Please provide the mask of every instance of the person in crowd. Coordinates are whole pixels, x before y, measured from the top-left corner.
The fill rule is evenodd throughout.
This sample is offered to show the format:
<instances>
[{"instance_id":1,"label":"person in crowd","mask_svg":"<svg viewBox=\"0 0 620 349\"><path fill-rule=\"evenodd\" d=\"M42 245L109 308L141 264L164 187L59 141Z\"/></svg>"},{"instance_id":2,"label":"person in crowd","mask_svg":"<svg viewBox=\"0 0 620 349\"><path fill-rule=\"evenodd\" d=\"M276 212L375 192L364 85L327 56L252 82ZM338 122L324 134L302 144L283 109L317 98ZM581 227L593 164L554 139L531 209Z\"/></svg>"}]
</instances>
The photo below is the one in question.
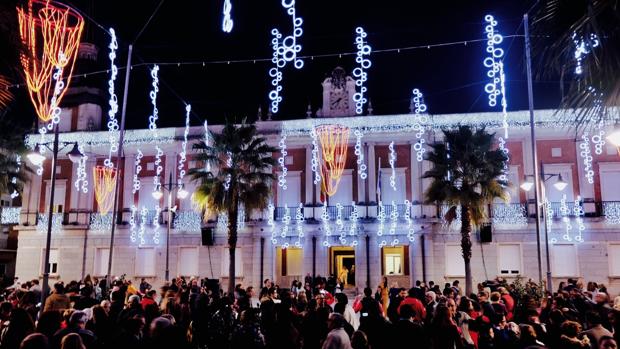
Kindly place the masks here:
<instances>
[{"instance_id":1,"label":"person in crowd","mask_svg":"<svg viewBox=\"0 0 620 349\"><path fill-rule=\"evenodd\" d=\"M81 336L76 333L70 333L68 334L62 338L61 343L61 349L86 349L86 347L83 342Z\"/></svg>"},{"instance_id":2,"label":"person in crowd","mask_svg":"<svg viewBox=\"0 0 620 349\"><path fill-rule=\"evenodd\" d=\"M48 339L45 335L38 333L33 333L24 338L19 347L21 349L49 349L49 343Z\"/></svg>"},{"instance_id":3,"label":"person in crowd","mask_svg":"<svg viewBox=\"0 0 620 349\"><path fill-rule=\"evenodd\" d=\"M443 304L439 304L436 309L435 314L430 325L430 336L432 340L433 349L463 349L464 347L459 330L451 315L449 308Z\"/></svg>"},{"instance_id":4,"label":"person in crowd","mask_svg":"<svg viewBox=\"0 0 620 349\"><path fill-rule=\"evenodd\" d=\"M351 344L349 336L344 329L346 321L342 315L337 313L333 313L329 316L328 325L329 332L322 346L322 349L352 349Z\"/></svg>"},{"instance_id":5,"label":"person in crowd","mask_svg":"<svg viewBox=\"0 0 620 349\"><path fill-rule=\"evenodd\" d=\"M359 320L354 311L352 307L348 303L348 299L346 295L342 293L335 294L336 302L334 308L334 312L341 314L346 319L347 323L351 325L355 332L359 327Z\"/></svg>"},{"instance_id":6,"label":"person in crowd","mask_svg":"<svg viewBox=\"0 0 620 349\"><path fill-rule=\"evenodd\" d=\"M612 337L606 336L600 338L599 343L598 349L616 349L618 348L618 344L616 340Z\"/></svg>"},{"instance_id":7,"label":"person in crowd","mask_svg":"<svg viewBox=\"0 0 620 349\"><path fill-rule=\"evenodd\" d=\"M355 331L351 339L351 343L352 349L368 349L370 348L368 339L365 333L361 331Z\"/></svg>"},{"instance_id":8,"label":"person in crowd","mask_svg":"<svg viewBox=\"0 0 620 349\"><path fill-rule=\"evenodd\" d=\"M416 348L425 349L429 348L430 343L429 342L421 322L416 320L415 311L410 304L406 304L401 307L398 320L394 324L392 331L393 333L392 337L393 343L393 347L397 347L403 343L416 343Z\"/></svg>"},{"instance_id":9,"label":"person in crowd","mask_svg":"<svg viewBox=\"0 0 620 349\"><path fill-rule=\"evenodd\" d=\"M74 311L71 315L68 323L66 328L61 329L54 334L52 342L52 348L62 348L62 341L65 336L69 334L77 334L87 349L91 349L95 348L95 344L96 338L92 331L86 329L86 324L88 321L87 314L82 311Z\"/></svg>"},{"instance_id":10,"label":"person in crowd","mask_svg":"<svg viewBox=\"0 0 620 349\"><path fill-rule=\"evenodd\" d=\"M65 293L64 283L59 282L53 285L53 292L46 298L45 302L44 311L61 310L69 309L71 306L69 297Z\"/></svg>"},{"instance_id":11,"label":"person in crowd","mask_svg":"<svg viewBox=\"0 0 620 349\"><path fill-rule=\"evenodd\" d=\"M586 314L586 321L589 329L583 332L589 339L593 348L598 348L600 339L603 337L613 337L612 333L602 325L602 320L598 312L591 311Z\"/></svg>"},{"instance_id":12,"label":"person in crowd","mask_svg":"<svg viewBox=\"0 0 620 349\"><path fill-rule=\"evenodd\" d=\"M560 339L560 346L557 348L568 349L585 349L590 348L590 341L588 337L580 333L582 328L578 322L566 320L561 326L562 333Z\"/></svg>"},{"instance_id":13,"label":"person in crowd","mask_svg":"<svg viewBox=\"0 0 620 349\"><path fill-rule=\"evenodd\" d=\"M383 277L382 282L378 285L377 292L377 300L381 303L383 315L385 317L387 317L387 311L389 300L388 291L389 293L388 285L388 281L387 277Z\"/></svg>"},{"instance_id":14,"label":"person in crowd","mask_svg":"<svg viewBox=\"0 0 620 349\"><path fill-rule=\"evenodd\" d=\"M0 333L0 349L9 349L18 348L20 344L26 337L34 332L35 328L35 324L27 311L20 308L12 309L8 322Z\"/></svg>"},{"instance_id":15,"label":"person in crowd","mask_svg":"<svg viewBox=\"0 0 620 349\"><path fill-rule=\"evenodd\" d=\"M400 308L406 305L410 305L413 309L415 313L416 321L421 322L426 318L426 311L425 307L421 301L415 297L415 294L409 290L408 296L401 302L399 306L398 311L400 314Z\"/></svg>"}]
</instances>

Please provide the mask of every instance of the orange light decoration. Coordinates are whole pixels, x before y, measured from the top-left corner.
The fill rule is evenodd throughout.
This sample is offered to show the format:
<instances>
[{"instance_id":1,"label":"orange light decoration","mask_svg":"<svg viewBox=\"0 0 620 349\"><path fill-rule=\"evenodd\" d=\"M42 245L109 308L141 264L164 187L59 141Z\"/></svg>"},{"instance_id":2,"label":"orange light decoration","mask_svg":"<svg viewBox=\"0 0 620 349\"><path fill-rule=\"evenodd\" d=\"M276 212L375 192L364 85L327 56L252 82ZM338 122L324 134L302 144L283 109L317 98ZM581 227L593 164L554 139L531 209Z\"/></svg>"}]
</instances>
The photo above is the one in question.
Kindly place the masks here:
<instances>
[{"instance_id":1,"label":"orange light decoration","mask_svg":"<svg viewBox=\"0 0 620 349\"><path fill-rule=\"evenodd\" d=\"M95 166L93 170L95 197L99 208L99 212L103 215L107 214L112 208L114 197L114 192L117 170L112 167L102 166Z\"/></svg>"},{"instance_id":2,"label":"orange light decoration","mask_svg":"<svg viewBox=\"0 0 620 349\"><path fill-rule=\"evenodd\" d=\"M315 129L320 141L322 153L321 171L322 183L322 191L329 196L333 196L337 192L338 186L345 166L346 160L350 128L340 125L320 125Z\"/></svg>"},{"instance_id":3,"label":"orange light decoration","mask_svg":"<svg viewBox=\"0 0 620 349\"><path fill-rule=\"evenodd\" d=\"M51 120L55 123L59 122L60 112L58 106L66 91L71 79L74 66L84 25L83 17L69 6L54 1L30 0L26 9L17 7L20 35L26 49L20 58L25 75L29 93L37 114L42 121L47 122ZM68 74L63 79L64 68L68 68Z\"/></svg>"}]
</instances>

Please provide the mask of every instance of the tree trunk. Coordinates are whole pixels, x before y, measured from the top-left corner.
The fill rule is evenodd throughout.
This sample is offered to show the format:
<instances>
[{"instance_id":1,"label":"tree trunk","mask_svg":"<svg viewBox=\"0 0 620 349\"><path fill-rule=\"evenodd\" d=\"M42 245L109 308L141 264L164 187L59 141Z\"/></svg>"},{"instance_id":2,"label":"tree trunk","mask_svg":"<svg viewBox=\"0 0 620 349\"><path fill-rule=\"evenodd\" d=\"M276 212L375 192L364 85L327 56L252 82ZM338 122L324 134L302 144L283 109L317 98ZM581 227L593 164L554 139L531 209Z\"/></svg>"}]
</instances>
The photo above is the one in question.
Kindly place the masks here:
<instances>
[{"instance_id":1,"label":"tree trunk","mask_svg":"<svg viewBox=\"0 0 620 349\"><path fill-rule=\"evenodd\" d=\"M472 284L471 262L472 250L471 233L472 229L469 206L465 205L461 205L461 239L462 255L464 260L465 272L465 295L469 296L472 292L473 289Z\"/></svg>"},{"instance_id":2,"label":"tree trunk","mask_svg":"<svg viewBox=\"0 0 620 349\"><path fill-rule=\"evenodd\" d=\"M229 255L229 278L228 291L228 295L234 302L234 294L236 279L236 265L235 261L237 240L238 236L237 235L238 231L237 230L238 210L235 199L235 204L228 212L228 233Z\"/></svg>"}]
</instances>

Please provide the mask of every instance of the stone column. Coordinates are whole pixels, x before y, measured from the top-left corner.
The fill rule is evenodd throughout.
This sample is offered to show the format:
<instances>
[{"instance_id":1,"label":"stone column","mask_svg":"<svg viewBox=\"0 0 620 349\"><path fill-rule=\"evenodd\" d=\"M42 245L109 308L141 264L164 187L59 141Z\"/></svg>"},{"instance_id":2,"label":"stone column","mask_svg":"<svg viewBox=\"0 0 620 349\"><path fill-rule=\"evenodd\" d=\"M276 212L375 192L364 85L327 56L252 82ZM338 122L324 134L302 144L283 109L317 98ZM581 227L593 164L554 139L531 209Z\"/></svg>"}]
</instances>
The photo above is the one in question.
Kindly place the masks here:
<instances>
[{"instance_id":1,"label":"stone column","mask_svg":"<svg viewBox=\"0 0 620 349\"><path fill-rule=\"evenodd\" d=\"M368 191L369 197L368 202L376 202L376 198L377 178L376 179L377 171L375 157L375 146L373 141L366 143L368 150Z\"/></svg>"}]
</instances>

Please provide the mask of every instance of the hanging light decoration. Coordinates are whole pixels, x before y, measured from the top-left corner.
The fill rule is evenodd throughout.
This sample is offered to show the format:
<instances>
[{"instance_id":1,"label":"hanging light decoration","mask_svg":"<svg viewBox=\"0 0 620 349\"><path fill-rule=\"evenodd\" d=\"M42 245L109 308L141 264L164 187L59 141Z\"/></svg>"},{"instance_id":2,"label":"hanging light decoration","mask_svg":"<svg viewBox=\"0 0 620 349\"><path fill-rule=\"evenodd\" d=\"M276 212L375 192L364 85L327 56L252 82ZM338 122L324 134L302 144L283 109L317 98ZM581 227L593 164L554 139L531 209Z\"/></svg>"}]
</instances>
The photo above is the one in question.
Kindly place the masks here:
<instances>
[{"instance_id":1,"label":"hanging light decoration","mask_svg":"<svg viewBox=\"0 0 620 349\"><path fill-rule=\"evenodd\" d=\"M321 180L321 174L319 171L319 157L318 136L315 128L311 128L310 133L312 140L312 153L311 168L314 175L314 185L318 184Z\"/></svg>"},{"instance_id":2,"label":"hanging light decoration","mask_svg":"<svg viewBox=\"0 0 620 349\"><path fill-rule=\"evenodd\" d=\"M352 209L351 214L349 217L350 226L349 227L349 235L351 238L351 247L354 247L358 245L357 236L358 227L359 213L358 208L355 202L353 200L352 205Z\"/></svg>"},{"instance_id":3,"label":"hanging light decoration","mask_svg":"<svg viewBox=\"0 0 620 349\"><path fill-rule=\"evenodd\" d=\"M278 184L281 188L285 190L287 189L287 182L286 178L287 174L286 160L287 152L286 139L286 135L282 134L278 145L280 149L280 157L278 158L278 162L281 168L281 172L278 176Z\"/></svg>"},{"instance_id":4,"label":"hanging light decoration","mask_svg":"<svg viewBox=\"0 0 620 349\"><path fill-rule=\"evenodd\" d=\"M289 209L287 204L285 204L284 209L284 214L282 218L283 227L282 228L280 236L281 237L283 241L288 237L289 228L291 221L290 209ZM284 243L287 245L288 247L288 243Z\"/></svg>"},{"instance_id":5,"label":"hanging light decoration","mask_svg":"<svg viewBox=\"0 0 620 349\"><path fill-rule=\"evenodd\" d=\"M324 203L322 210L321 219L322 223L322 227L324 231L325 240L323 242L323 246L327 247L331 247L330 240L332 234L331 233L331 228L329 222L330 218L329 213L327 207L327 199Z\"/></svg>"},{"instance_id":6,"label":"hanging light decoration","mask_svg":"<svg viewBox=\"0 0 620 349\"><path fill-rule=\"evenodd\" d=\"M222 29L224 32L229 33L232 31L233 25L234 24L232 19L231 16L232 5L230 0L225 0L224 3L223 8L223 12Z\"/></svg>"},{"instance_id":7,"label":"hanging light decoration","mask_svg":"<svg viewBox=\"0 0 620 349\"><path fill-rule=\"evenodd\" d=\"M273 203L269 202L268 206L268 210L267 225L269 226L271 233L271 241L273 245L277 245L277 234L274 219L275 207L274 207Z\"/></svg>"},{"instance_id":8,"label":"hanging light decoration","mask_svg":"<svg viewBox=\"0 0 620 349\"><path fill-rule=\"evenodd\" d=\"M12 192L10 195L11 199L14 199L19 196L19 194L16 189L17 183L17 178L18 177L14 176L11 179L11 183L13 187L14 187ZM16 167L15 172L18 173L21 171L21 164L22 166L21 160L21 156L16 154L15 159L15 163Z\"/></svg>"},{"instance_id":9,"label":"hanging light decoration","mask_svg":"<svg viewBox=\"0 0 620 349\"><path fill-rule=\"evenodd\" d=\"M396 190L396 174L395 165L397 158L396 152L394 146L394 141L392 141L389 145L389 157L388 161L391 169L391 174L389 179L390 181L390 185L395 192Z\"/></svg>"},{"instance_id":10,"label":"hanging light decoration","mask_svg":"<svg viewBox=\"0 0 620 349\"><path fill-rule=\"evenodd\" d=\"M272 36L272 41L271 41L273 52L272 62L274 66L269 71L269 76L272 78L271 82L273 89L269 92L268 96L271 102L271 112L275 114L279 112L279 105L282 100L280 93L282 90L281 82L283 77L283 73L280 69L286 65L286 62L279 52L280 51L282 35L279 30L274 28L271 32Z\"/></svg>"},{"instance_id":11,"label":"hanging light decoration","mask_svg":"<svg viewBox=\"0 0 620 349\"><path fill-rule=\"evenodd\" d=\"M410 242L414 242L415 240L415 231L413 225L413 221L411 217L412 215L412 204L409 200L405 200L404 202L406 207L405 216L405 220L407 224L407 238Z\"/></svg>"},{"instance_id":12,"label":"hanging light decoration","mask_svg":"<svg viewBox=\"0 0 620 349\"><path fill-rule=\"evenodd\" d=\"M543 205L545 212L545 218L546 228L549 236L551 236L552 230L553 221L553 217L554 213L552 208L551 203L546 197L543 204ZM551 243L556 243L557 239L552 237L550 240Z\"/></svg>"},{"instance_id":13,"label":"hanging light decoration","mask_svg":"<svg viewBox=\"0 0 620 349\"><path fill-rule=\"evenodd\" d=\"M135 204L132 204L130 208L130 217L129 221L130 229L130 241L134 244L137 240L136 229L137 225L136 221L137 217L136 218L137 212L137 208Z\"/></svg>"},{"instance_id":14,"label":"hanging light decoration","mask_svg":"<svg viewBox=\"0 0 620 349\"><path fill-rule=\"evenodd\" d=\"M592 33L585 39L574 32L572 36L573 42L575 46L574 56L576 63L575 74L581 75L583 71L582 64L582 60L590 53L592 49L598 47L600 43L596 34Z\"/></svg>"},{"instance_id":15,"label":"hanging light decoration","mask_svg":"<svg viewBox=\"0 0 620 349\"><path fill-rule=\"evenodd\" d=\"M302 47L297 40L302 36L303 32L302 26L303 22L302 18L296 16L295 0L282 0L281 3L284 9L286 9L287 13L291 18L293 26L293 34L284 37L278 49L281 57L287 62L293 62L296 69L301 69L304 65L304 61L298 57L298 53L301 51Z\"/></svg>"},{"instance_id":16,"label":"hanging light decoration","mask_svg":"<svg viewBox=\"0 0 620 349\"><path fill-rule=\"evenodd\" d=\"M349 137L349 128L341 125L321 125L316 127L316 132L320 140L322 152L322 164L321 168L322 186L322 190L327 196L332 196L336 193L346 162L348 141Z\"/></svg>"},{"instance_id":17,"label":"hanging light decoration","mask_svg":"<svg viewBox=\"0 0 620 349\"><path fill-rule=\"evenodd\" d=\"M364 161L364 155L362 147L362 143L361 141L363 134L361 130L355 129L354 134L356 137L356 141L355 145L354 152L357 157L357 161L356 162L358 166L357 170L359 177L364 181L367 177L367 172L366 174L367 167Z\"/></svg>"},{"instance_id":18,"label":"hanging light decoration","mask_svg":"<svg viewBox=\"0 0 620 349\"><path fill-rule=\"evenodd\" d=\"M118 151L118 142L117 138L119 129L118 119L116 117L118 110L118 100L115 91L115 81L118 73L118 69L114 62L116 58L116 50L118 46L117 40L114 29L110 27L109 31L111 36L111 41L109 45L110 72L111 72L110 78L108 82L108 91L110 96L109 103L108 120L107 124L110 142L109 154L107 159L104 161L104 165L108 167L113 167L112 160L112 155Z\"/></svg>"},{"instance_id":19,"label":"hanging light decoration","mask_svg":"<svg viewBox=\"0 0 620 349\"><path fill-rule=\"evenodd\" d=\"M578 227L578 231L575 237L574 238L575 241L580 242L584 242L583 235L584 230L585 232L585 225L583 221L583 217L585 214L584 207L583 209L582 201L580 196L579 196L574 200L574 205L573 212L576 218L576 222Z\"/></svg>"},{"instance_id":20,"label":"hanging light decoration","mask_svg":"<svg viewBox=\"0 0 620 349\"><path fill-rule=\"evenodd\" d=\"M303 205L304 204L300 203L296 210L295 217L296 223L296 227L298 239L295 243L295 247L301 248L303 243L303 239L305 235L304 232L303 224L304 222Z\"/></svg>"},{"instance_id":21,"label":"hanging light decoration","mask_svg":"<svg viewBox=\"0 0 620 349\"><path fill-rule=\"evenodd\" d=\"M566 194L563 194L562 198L560 202L560 212L562 216L562 220L564 224L565 228L565 232L563 236L563 239L567 241L572 241L571 235L572 227L570 220L570 211L567 204L567 199Z\"/></svg>"},{"instance_id":22,"label":"hanging light decoration","mask_svg":"<svg viewBox=\"0 0 620 349\"><path fill-rule=\"evenodd\" d=\"M584 170L585 176L588 182L588 183L592 184L594 181L594 172L592 166L593 156L592 158L590 147L590 139L587 131L582 134L582 141L579 146L580 150L580 155L583 160Z\"/></svg>"},{"instance_id":23,"label":"hanging light decoration","mask_svg":"<svg viewBox=\"0 0 620 349\"><path fill-rule=\"evenodd\" d=\"M183 185L183 179L186 173L185 167L186 159L188 138L190 126L190 121L191 105L187 104L185 110L186 110L185 127L183 137L182 148L179 159L178 164L178 170L179 170L177 182L180 187Z\"/></svg>"},{"instance_id":24,"label":"hanging light decoration","mask_svg":"<svg viewBox=\"0 0 620 349\"><path fill-rule=\"evenodd\" d=\"M138 235L139 241L139 245L141 246L145 244L145 235L146 231L147 217L148 211L146 207L142 207L141 212L141 218L140 229Z\"/></svg>"},{"instance_id":25,"label":"hanging light decoration","mask_svg":"<svg viewBox=\"0 0 620 349\"><path fill-rule=\"evenodd\" d=\"M116 169L112 167L102 166L95 166L93 170L93 176L95 195L99 210L102 215L106 214L112 209L114 197L115 180L117 173Z\"/></svg>"},{"instance_id":26,"label":"hanging light decoration","mask_svg":"<svg viewBox=\"0 0 620 349\"><path fill-rule=\"evenodd\" d=\"M339 237L340 242L343 246L347 244L347 232L344 228L344 224L342 214L343 209L343 205L337 202L336 207L336 225L340 236Z\"/></svg>"},{"instance_id":27,"label":"hanging light decoration","mask_svg":"<svg viewBox=\"0 0 620 349\"><path fill-rule=\"evenodd\" d=\"M425 125L428 123L427 108L426 104L424 102L423 95L420 90L416 88L412 90L413 95L412 102L413 102L414 120L413 129L418 140L414 145L414 149L416 152L416 158L418 162L421 162L426 151L424 146L425 140L423 137L425 133Z\"/></svg>"},{"instance_id":28,"label":"hanging light decoration","mask_svg":"<svg viewBox=\"0 0 620 349\"><path fill-rule=\"evenodd\" d=\"M225 178L224 187L225 191L229 191L232 178L232 177L230 173L228 173ZM228 151L227 154L227 156L226 165L229 170L232 167L233 163L232 156L232 152Z\"/></svg>"},{"instance_id":29,"label":"hanging light decoration","mask_svg":"<svg viewBox=\"0 0 620 349\"><path fill-rule=\"evenodd\" d=\"M371 49L366 40L367 34L362 27L356 27L356 37L355 41L357 49L356 63L359 65L353 70L352 74L356 78L355 82L357 87L359 87L359 91L353 95L353 100L356 104L356 112L358 115L363 113L363 106L367 103L367 99L365 96L367 89L364 84L367 80L367 74L366 70L370 68L372 64L369 58L366 58L371 54Z\"/></svg>"},{"instance_id":30,"label":"hanging light decoration","mask_svg":"<svg viewBox=\"0 0 620 349\"><path fill-rule=\"evenodd\" d=\"M50 131L55 124L60 122L60 109L59 105L70 83L84 24L82 16L70 7L54 1L29 0L27 8L17 8L19 28L19 33L25 49L20 58L24 72L29 93L38 117L44 122L52 121L48 127Z\"/></svg>"},{"instance_id":31,"label":"hanging light decoration","mask_svg":"<svg viewBox=\"0 0 620 349\"><path fill-rule=\"evenodd\" d=\"M391 246L395 246L399 243L399 239L396 236L396 231L398 223L399 214L398 211L398 207L394 200L392 201L390 217L391 221L389 233L392 237Z\"/></svg>"},{"instance_id":32,"label":"hanging light decoration","mask_svg":"<svg viewBox=\"0 0 620 349\"><path fill-rule=\"evenodd\" d=\"M76 179L74 183L75 189L76 187L77 192L81 192L85 194L88 193L88 185L86 169L86 161L88 157L85 153L83 145L79 144L78 147L79 150L82 155L78 162L78 166L76 170Z\"/></svg>"},{"instance_id":33,"label":"hanging light decoration","mask_svg":"<svg viewBox=\"0 0 620 349\"><path fill-rule=\"evenodd\" d=\"M377 219L379 223L377 231L377 236L380 241L379 242L379 247L384 247L387 243L385 239L383 239L384 229L384 224L386 219L386 215L385 208L382 202L380 201L379 200L378 206L378 210Z\"/></svg>"}]
</instances>

